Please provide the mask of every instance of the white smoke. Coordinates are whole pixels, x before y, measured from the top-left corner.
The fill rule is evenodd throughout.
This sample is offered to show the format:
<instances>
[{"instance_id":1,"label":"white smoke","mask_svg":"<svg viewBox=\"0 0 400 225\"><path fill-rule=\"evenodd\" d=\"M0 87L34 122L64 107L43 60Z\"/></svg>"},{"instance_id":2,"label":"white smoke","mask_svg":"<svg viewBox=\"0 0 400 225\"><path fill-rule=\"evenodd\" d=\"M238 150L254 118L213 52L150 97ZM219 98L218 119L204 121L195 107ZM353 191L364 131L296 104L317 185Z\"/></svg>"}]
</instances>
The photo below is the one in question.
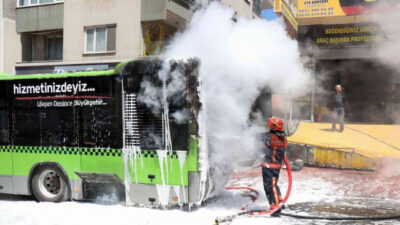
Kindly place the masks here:
<instances>
[{"instance_id":1,"label":"white smoke","mask_svg":"<svg viewBox=\"0 0 400 225\"><path fill-rule=\"evenodd\" d=\"M390 99L386 103L386 116L391 118L391 123L400 124L400 114L398 113L400 109L400 105L398 103L400 96L398 96L400 85L400 37L399 39L400 31L400 13L399 15L400 4L398 3L394 4L394 1L391 6L391 11L385 11L385 13L377 13L372 15L373 21L379 25L381 29L381 31L385 38L385 40L381 42L374 46L373 51L375 58L379 60L382 64L388 67L392 70L394 74L390 78L388 87L383 87L383 90L388 90L389 94L388 99Z\"/></svg>"},{"instance_id":2,"label":"white smoke","mask_svg":"<svg viewBox=\"0 0 400 225\"><path fill-rule=\"evenodd\" d=\"M145 104L149 108L150 108L155 115L159 115L164 109L164 107L169 107L164 105L164 103L171 104L178 104L185 98L186 92L186 78L182 70L181 72L178 67L171 71L171 65L169 60L166 60L163 64L162 69L158 72L157 77L162 83L162 87L158 86L153 82L149 80L145 80L141 82L141 86L140 91L138 97L138 101ZM185 109L174 112L171 116L175 119L178 124L184 122L188 118L190 114Z\"/></svg>"},{"instance_id":3,"label":"white smoke","mask_svg":"<svg viewBox=\"0 0 400 225\"><path fill-rule=\"evenodd\" d=\"M400 33L400 15L397 9L392 12L387 12L384 14L379 13L373 15L374 22L378 23L381 28L381 32L385 35L385 41L379 43L374 49L377 57L381 60L383 64L391 66L395 69L400 70L400 54L399 56L400 48L400 41L399 37Z\"/></svg>"},{"instance_id":4,"label":"white smoke","mask_svg":"<svg viewBox=\"0 0 400 225\"><path fill-rule=\"evenodd\" d=\"M211 0L195 0L193 6L192 5L192 10L194 11L201 8L205 7L209 2Z\"/></svg>"},{"instance_id":5,"label":"white smoke","mask_svg":"<svg viewBox=\"0 0 400 225\"><path fill-rule=\"evenodd\" d=\"M142 103L145 103L146 106L151 109L154 114L160 114L162 107L162 90L150 81L146 80L145 80L141 82L141 84L140 91L138 97L138 101Z\"/></svg>"},{"instance_id":6,"label":"white smoke","mask_svg":"<svg viewBox=\"0 0 400 225\"><path fill-rule=\"evenodd\" d=\"M197 57L200 61L201 99L203 105L199 120L200 131L207 143L201 144L201 152L208 152L210 173L213 183L211 196L222 189L228 179L233 167L238 161L255 156L263 145L256 139L266 128L249 121L252 105L263 88L269 87L274 91L281 93L300 93L307 88L309 76L307 72L303 70L300 60L297 42L288 37L284 28L284 23L280 20L270 22L260 19L248 20L240 17L236 23L231 19L234 15L234 11L213 1L207 8L200 9L194 14L192 20L185 31L177 35L166 49L166 58L190 58ZM201 162L203 166L208 162Z\"/></svg>"}]
</instances>

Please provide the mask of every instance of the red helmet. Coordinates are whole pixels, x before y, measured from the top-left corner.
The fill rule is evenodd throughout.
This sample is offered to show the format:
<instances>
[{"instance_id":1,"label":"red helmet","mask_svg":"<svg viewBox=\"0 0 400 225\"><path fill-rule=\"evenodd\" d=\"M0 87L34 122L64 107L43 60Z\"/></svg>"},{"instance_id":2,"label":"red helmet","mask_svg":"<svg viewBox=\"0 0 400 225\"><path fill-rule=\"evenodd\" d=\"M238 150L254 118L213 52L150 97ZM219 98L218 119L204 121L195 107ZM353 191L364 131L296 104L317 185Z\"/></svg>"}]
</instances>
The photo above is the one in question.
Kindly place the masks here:
<instances>
[{"instance_id":1,"label":"red helmet","mask_svg":"<svg viewBox=\"0 0 400 225\"><path fill-rule=\"evenodd\" d=\"M268 123L269 125L271 130L283 131L284 127L283 129L283 122L280 118L276 117L272 117L268 119Z\"/></svg>"}]
</instances>

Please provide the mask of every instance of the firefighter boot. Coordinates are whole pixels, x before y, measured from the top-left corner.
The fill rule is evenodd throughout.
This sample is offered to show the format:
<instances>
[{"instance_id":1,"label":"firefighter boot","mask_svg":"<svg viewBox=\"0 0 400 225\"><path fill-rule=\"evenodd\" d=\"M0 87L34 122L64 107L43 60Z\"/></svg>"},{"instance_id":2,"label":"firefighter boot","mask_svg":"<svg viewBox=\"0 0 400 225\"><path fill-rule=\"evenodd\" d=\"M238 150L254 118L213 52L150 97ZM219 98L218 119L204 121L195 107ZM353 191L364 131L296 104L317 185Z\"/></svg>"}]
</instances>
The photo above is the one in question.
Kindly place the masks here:
<instances>
[{"instance_id":1,"label":"firefighter boot","mask_svg":"<svg viewBox=\"0 0 400 225\"><path fill-rule=\"evenodd\" d=\"M272 217L280 217L281 213L281 208L271 214ZM278 207L280 205L278 204L272 204L270 207L272 210Z\"/></svg>"}]
</instances>

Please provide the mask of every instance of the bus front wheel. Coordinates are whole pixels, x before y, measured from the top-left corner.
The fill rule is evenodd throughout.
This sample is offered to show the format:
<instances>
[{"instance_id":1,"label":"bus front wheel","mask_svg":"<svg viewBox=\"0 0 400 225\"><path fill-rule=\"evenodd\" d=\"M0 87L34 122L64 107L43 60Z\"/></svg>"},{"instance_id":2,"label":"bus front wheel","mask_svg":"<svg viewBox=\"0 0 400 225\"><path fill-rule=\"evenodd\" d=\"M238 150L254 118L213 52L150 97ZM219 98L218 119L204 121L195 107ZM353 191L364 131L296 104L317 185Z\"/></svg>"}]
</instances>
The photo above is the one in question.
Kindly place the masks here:
<instances>
[{"instance_id":1,"label":"bus front wheel","mask_svg":"<svg viewBox=\"0 0 400 225\"><path fill-rule=\"evenodd\" d=\"M32 177L31 184L31 189L33 194L37 201L48 202L60 202L68 200L69 196L69 189L66 177L60 168L54 165L50 164L51 165L43 165L36 169Z\"/></svg>"}]
</instances>

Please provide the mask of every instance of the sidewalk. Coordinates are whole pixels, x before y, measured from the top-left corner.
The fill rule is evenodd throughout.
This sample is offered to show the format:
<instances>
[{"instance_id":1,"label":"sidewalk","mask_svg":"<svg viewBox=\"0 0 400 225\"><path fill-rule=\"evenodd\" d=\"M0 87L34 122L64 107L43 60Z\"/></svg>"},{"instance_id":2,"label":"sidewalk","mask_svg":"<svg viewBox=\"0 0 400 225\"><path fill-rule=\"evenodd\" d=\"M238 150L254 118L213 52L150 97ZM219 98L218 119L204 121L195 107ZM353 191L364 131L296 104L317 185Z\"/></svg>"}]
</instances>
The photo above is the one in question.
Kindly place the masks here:
<instances>
[{"instance_id":1,"label":"sidewalk","mask_svg":"<svg viewBox=\"0 0 400 225\"><path fill-rule=\"evenodd\" d=\"M379 159L388 157L393 158L400 158L400 125L372 125L346 124L343 132L331 132L331 124L325 123L315 123L301 122L296 132L288 138L289 143L294 144L313 147L312 156L314 161L318 163L333 164L331 165L339 164L338 167L342 167L343 162L351 158L349 165L355 165L355 169L363 169L366 167L370 167L374 170L379 163ZM376 166L370 166L372 160Z\"/></svg>"}]
</instances>

